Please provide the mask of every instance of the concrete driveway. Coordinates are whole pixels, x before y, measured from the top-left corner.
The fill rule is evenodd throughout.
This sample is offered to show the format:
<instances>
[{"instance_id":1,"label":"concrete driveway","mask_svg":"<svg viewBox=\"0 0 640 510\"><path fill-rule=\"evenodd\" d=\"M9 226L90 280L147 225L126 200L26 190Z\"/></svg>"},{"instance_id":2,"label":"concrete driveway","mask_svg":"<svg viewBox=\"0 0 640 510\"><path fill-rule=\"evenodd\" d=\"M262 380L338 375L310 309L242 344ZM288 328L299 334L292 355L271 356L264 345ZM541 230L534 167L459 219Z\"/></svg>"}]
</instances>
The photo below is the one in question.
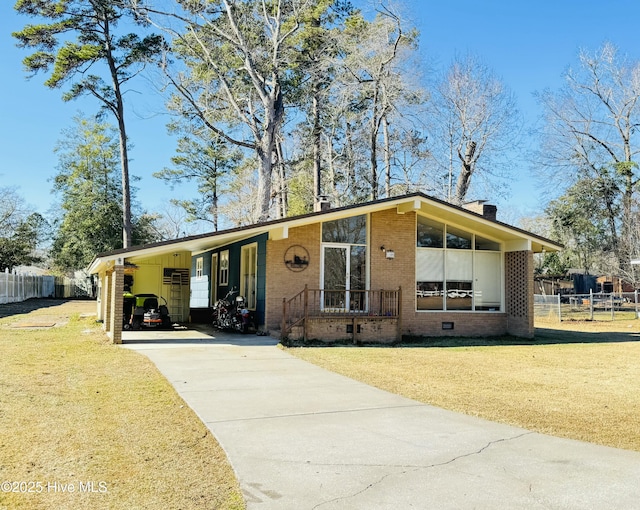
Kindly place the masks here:
<instances>
[{"instance_id":1,"label":"concrete driveway","mask_svg":"<svg viewBox=\"0 0 640 510\"><path fill-rule=\"evenodd\" d=\"M240 482L248 509L324 509L577 509L640 509L640 453L603 447L544 435L451 412L391 394L322 369L295 358L276 347L277 341L272 338L186 331L166 332L124 332L124 346L148 356L210 429L225 450Z\"/></svg>"}]
</instances>

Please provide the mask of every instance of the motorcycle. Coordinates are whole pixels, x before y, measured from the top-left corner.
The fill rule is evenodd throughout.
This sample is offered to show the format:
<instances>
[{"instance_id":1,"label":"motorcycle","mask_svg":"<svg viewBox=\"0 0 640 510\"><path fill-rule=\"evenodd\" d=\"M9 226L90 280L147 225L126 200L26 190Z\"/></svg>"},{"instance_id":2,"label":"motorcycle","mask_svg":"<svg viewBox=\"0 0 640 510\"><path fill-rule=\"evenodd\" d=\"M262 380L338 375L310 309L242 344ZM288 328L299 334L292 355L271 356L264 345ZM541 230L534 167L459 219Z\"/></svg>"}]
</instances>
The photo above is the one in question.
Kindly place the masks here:
<instances>
[{"instance_id":1,"label":"motorcycle","mask_svg":"<svg viewBox=\"0 0 640 510\"><path fill-rule=\"evenodd\" d=\"M213 326L222 330L234 330L243 333L248 333L251 318L251 314L247 307L245 298L239 295L234 298L232 297L239 293L236 289L231 289L224 298L220 299L215 303L213 311Z\"/></svg>"}]
</instances>

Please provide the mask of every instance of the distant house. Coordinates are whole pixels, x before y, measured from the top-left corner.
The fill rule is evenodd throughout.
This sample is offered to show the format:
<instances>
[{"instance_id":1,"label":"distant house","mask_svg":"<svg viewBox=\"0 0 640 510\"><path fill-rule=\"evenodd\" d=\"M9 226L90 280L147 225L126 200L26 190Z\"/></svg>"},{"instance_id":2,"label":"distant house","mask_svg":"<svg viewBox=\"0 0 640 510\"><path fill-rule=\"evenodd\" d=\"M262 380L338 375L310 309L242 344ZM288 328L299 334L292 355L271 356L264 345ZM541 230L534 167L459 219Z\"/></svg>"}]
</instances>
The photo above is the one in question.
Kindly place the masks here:
<instances>
[{"instance_id":1,"label":"distant house","mask_svg":"<svg viewBox=\"0 0 640 510\"><path fill-rule=\"evenodd\" d=\"M99 277L98 315L115 342L120 342L122 319L121 297L126 274L134 293L150 293L166 296L173 321L210 321L212 305L233 288L246 297L258 328L274 335L327 341L390 342L405 336L480 336L508 334L528 338L533 337L533 253L562 249L557 243L495 220L495 207L479 202L463 208L417 193L345 207L329 208L309 214L96 255L89 271Z\"/></svg>"}]
</instances>

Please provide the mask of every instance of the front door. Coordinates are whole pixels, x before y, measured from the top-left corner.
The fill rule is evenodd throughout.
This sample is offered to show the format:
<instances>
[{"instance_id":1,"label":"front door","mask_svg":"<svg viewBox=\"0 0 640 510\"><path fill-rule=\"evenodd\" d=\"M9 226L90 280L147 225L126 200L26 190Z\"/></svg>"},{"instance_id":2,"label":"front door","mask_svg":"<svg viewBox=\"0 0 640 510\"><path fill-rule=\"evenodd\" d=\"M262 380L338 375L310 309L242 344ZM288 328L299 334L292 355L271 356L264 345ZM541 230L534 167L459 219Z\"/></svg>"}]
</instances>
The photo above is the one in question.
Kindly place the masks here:
<instances>
[{"instance_id":1,"label":"front door","mask_svg":"<svg viewBox=\"0 0 640 510\"><path fill-rule=\"evenodd\" d=\"M323 249L323 306L325 310L342 311L366 311L366 247L355 245L325 245Z\"/></svg>"}]
</instances>

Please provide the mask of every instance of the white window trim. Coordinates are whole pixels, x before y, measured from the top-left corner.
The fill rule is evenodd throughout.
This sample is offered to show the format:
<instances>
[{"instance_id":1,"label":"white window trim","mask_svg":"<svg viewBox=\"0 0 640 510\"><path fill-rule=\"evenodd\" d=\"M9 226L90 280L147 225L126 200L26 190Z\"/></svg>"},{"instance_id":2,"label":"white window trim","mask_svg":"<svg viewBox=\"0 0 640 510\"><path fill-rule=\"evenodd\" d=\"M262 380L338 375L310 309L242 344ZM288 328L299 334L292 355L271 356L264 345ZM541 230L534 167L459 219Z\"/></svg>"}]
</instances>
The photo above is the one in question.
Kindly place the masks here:
<instances>
[{"instance_id":1,"label":"white window trim","mask_svg":"<svg viewBox=\"0 0 640 510\"><path fill-rule=\"evenodd\" d=\"M506 292L504 287L505 277L505 261L504 243L481 234L480 237L494 241L499 244L501 250L475 250L475 241L476 233L454 224L445 223L438 218L429 218L443 223L445 228L444 237L443 248L432 248L415 246L416 262L418 250L431 250L443 252L444 275L443 282L446 293L447 269L447 260L446 253L448 250L459 251L458 249L446 247L446 241L447 227L451 226L465 230L472 235L472 248L469 250L461 250L474 254L472 258L473 286L474 297L472 301L472 310L446 310L446 299L443 298L443 309L439 310L421 310L417 308L417 298L415 301L415 312L420 313L444 313L467 314L471 313L478 314L489 314L504 313L506 309ZM475 310L475 263L476 265L475 255L476 252L500 253L500 280L499 284L500 292L500 311L482 310ZM416 268L416 273L414 279L415 283L419 282L417 271L417 264L415 264ZM417 234L417 216L414 230Z\"/></svg>"},{"instance_id":2,"label":"white window trim","mask_svg":"<svg viewBox=\"0 0 640 510\"><path fill-rule=\"evenodd\" d=\"M218 285L223 286L229 286L229 250L224 250L219 252L219 279Z\"/></svg>"},{"instance_id":3,"label":"white window trim","mask_svg":"<svg viewBox=\"0 0 640 510\"><path fill-rule=\"evenodd\" d=\"M254 297L255 301L252 305L247 308L255 312L257 305L257 279L258 257L258 242L244 245L241 248L241 254L240 289L245 289L246 285L244 270L245 258L245 254L250 250L255 250L255 258L254 262L253 273L250 273L255 276L253 293L255 293ZM250 296L244 296L248 305L250 302Z\"/></svg>"}]
</instances>

